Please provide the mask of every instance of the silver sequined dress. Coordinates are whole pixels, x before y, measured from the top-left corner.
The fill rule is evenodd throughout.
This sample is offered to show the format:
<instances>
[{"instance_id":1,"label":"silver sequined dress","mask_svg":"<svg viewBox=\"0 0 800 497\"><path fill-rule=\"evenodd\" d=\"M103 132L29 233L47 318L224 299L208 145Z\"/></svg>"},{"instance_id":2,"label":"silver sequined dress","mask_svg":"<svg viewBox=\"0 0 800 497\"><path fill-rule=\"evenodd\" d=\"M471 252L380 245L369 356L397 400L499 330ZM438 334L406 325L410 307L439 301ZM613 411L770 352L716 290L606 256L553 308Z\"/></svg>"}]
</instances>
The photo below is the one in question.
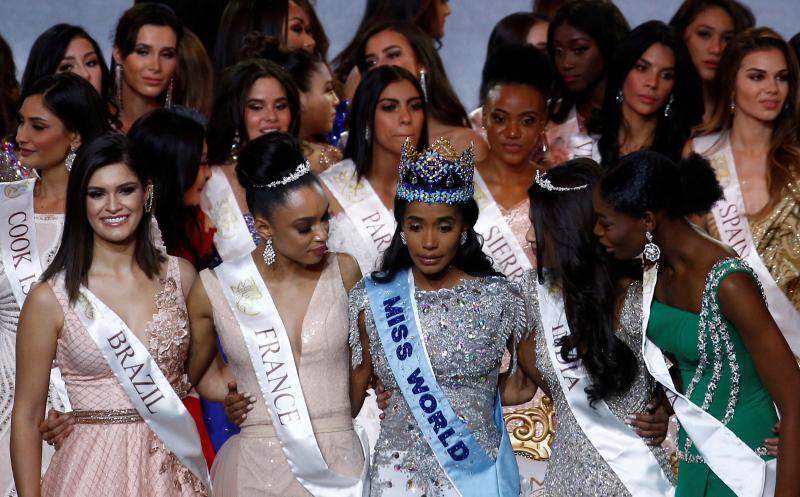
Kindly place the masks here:
<instances>
[{"instance_id":1,"label":"silver sequined dress","mask_svg":"<svg viewBox=\"0 0 800 497\"><path fill-rule=\"evenodd\" d=\"M574 417L559 383L554 370L540 321L536 319L534 335L536 343L536 366L552 393L557 422L550 458L544 480L545 497L619 497L631 495L585 435ZM616 335L629 346L636 356L639 367L633 384L625 394L608 399L606 403L613 414L623 421L627 415L644 412L653 392L654 382L648 373L641 354L642 336L642 283L638 281L628 287ZM520 282L527 300L530 316L539 316L535 274L530 270ZM650 448L667 476L674 485L674 475L670 467L667 449L660 447Z\"/></svg>"},{"instance_id":2,"label":"silver sequined dress","mask_svg":"<svg viewBox=\"0 0 800 497\"><path fill-rule=\"evenodd\" d=\"M500 277L487 277L461 281L451 289L415 292L422 336L437 380L459 417L464 420L478 442L492 459L496 458L501 435L494 427L493 418L499 368L504 351L509 340L515 350L525 331L525 304L515 285ZM350 339L354 367L362 362L362 351L357 324L359 313L364 312L375 374L392 394L382 422L371 469L371 496L411 495L432 497L458 495L440 466L420 431L395 381L381 346L362 279L352 290L350 296Z\"/></svg>"}]
</instances>

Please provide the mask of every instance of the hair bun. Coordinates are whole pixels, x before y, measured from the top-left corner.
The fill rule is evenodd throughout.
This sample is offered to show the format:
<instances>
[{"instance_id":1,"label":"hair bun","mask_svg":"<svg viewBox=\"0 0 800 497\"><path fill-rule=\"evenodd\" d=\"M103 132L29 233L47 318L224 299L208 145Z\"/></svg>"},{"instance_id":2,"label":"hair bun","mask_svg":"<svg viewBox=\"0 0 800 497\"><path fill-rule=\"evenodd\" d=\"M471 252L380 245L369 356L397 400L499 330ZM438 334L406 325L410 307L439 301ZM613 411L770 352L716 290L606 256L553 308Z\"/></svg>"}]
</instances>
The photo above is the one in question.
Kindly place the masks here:
<instances>
[{"instance_id":1,"label":"hair bun","mask_svg":"<svg viewBox=\"0 0 800 497\"><path fill-rule=\"evenodd\" d=\"M717 201L723 198L723 193L713 168L708 160L696 153L692 153L691 155L677 163L677 171L682 199L681 203L681 212L674 213L681 215L699 214L708 212Z\"/></svg>"},{"instance_id":2,"label":"hair bun","mask_svg":"<svg viewBox=\"0 0 800 497\"><path fill-rule=\"evenodd\" d=\"M237 178L241 186L246 189L251 189L257 186L277 181L291 173L305 160L298 140L286 133L280 132L274 132L259 137L247 143L240 151L238 163L236 167Z\"/></svg>"},{"instance_id":3,"label":"hair bun","mask_svg":"<svg viewBox=\"0 0 800 497\"><path fill-rule=\"evenodd\" d=\"M242 59L253 58L265 58L271 60L278 58L281 52L280 41L277 37L267 35L259 31L251 31L245 35L242 41L242 45L240 51L240 55Z\"/></svg>"}]
</instances>

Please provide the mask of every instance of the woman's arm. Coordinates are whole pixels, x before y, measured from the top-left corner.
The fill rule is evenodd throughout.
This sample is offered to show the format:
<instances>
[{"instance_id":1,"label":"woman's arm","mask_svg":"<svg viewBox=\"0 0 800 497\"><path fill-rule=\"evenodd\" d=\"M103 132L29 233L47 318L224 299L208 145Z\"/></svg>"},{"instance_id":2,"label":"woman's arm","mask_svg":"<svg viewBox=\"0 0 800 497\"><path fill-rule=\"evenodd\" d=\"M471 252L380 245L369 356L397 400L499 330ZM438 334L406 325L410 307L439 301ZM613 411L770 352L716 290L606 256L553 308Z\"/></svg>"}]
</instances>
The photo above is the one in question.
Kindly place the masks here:
<instances>
[{"instance_id":1,"label":"woman's arm","mask_svg":"<svg viewBox=\"0 0 800 497\"><path fill-rule=\"evenodd\" d=\"M374 373L369 344L369 339L366 330L364 312L361 312L358 317L359 337L362 349L362 361L360 365L350 369L350 390L351 416L356 417L362 408L368 387Z\"/></svg>"},{"instance_id":2,"label":"woman's arm","mask_svg":"<svg viewBox=\"0 0 800 497\"><path fill-rule=\"evenodd\" d=\"M191 339L186 369L191 385L198 385L206 372L217 353L216 346L216 337L213 320L212 308L201 279L197 275L187 261L181 260L181 275L184 279L184 269L187 274L194 274L189 285L183 286L190 289L187 299L187 308L191 331ZM223 391L227 392L226 382L222 380L222 386L217 390L216 386L204 385L204 389L214 392ZM225 393L221 393L224 399Z\"/></svg>"},{"instance_id":3,"label":"woman's arm","mask_svg":"<svg viewBox=\"0 0 800 497\"><path fill-rule=\"evenodd\" d=\"M777 482L775 497L795 497L800 495L800 455L800 370L789 347L770 313L754 281L748 274L737 272L724 278L719 287L719 301L722 312L738 331L755 365L759 377L775 403L781 416L781 430L778 445Z\"/></svg>"},{"instance_id":4,"label":"woman's arm","mask_svg":"<svg viewBox=\"0 0 800 497\"><path fill-rule=\"evenodd\" d=\"M49 285L39 284L31 290L21 311L17 333L16 346L16 359L17 363L14 404L12 412L11 429L11 462L17 490L20 497L39 497L41 490L40 486L42 455L42 443L38 427L39 423L44 418L49 385L50 370L56 354L58 335L63 326L63 313L58 302Z\"/></svg>"},{"instance_id":5,"label":"woman's arm","mask_svg":"<svg viewBox=\"0 0 800 497\"><path fill-rule=\"evenodd\" d=\"M229 368L218 353L200 380L195 386L197 392L203 399L213 402L224 402L226 397L229 393L229 389L227 385L232 382L236 382Z\"/></svg>"}]
</instances>

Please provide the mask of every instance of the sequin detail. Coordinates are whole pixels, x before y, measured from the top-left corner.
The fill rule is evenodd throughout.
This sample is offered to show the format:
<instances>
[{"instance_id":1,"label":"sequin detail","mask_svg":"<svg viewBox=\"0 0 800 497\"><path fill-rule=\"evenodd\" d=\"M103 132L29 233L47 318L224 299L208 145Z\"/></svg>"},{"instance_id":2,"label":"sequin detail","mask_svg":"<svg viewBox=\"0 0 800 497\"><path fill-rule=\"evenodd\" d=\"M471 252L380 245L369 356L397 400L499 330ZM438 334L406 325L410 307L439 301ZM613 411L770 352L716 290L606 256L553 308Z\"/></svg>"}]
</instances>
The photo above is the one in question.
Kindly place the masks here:
<instances>
[{"instance_id":1,"label":"sequin detail","mask_svg":"<svg viewBox=\"0 0 800 497\"><path fill-rule=\"evenodd\" d=\"M536 348L536 366L551 391L557 418L557 426L544 481L545 495L549 497L570 497L587 495L608 496L630 496L629 492L587 437L575 419L560 385L551 361L539 316L537 296L535 271L527 271L520 282L529 307L528 314L536 317L534 329ZM642 284L639 280L628 287L616 331L618 337L630 347L637 359L638 367L634 382L624 394L611 397L605 401L612 413L624 422L626 415L644 412L654 390L654 382L648 373L641 354L642 328L641 312ZM666 475L674 485L674 475L671 469L667 450L661 447L650 448Z\"/></svg>"},{"instance_id":2,"label":"sequin detail","mask_svg":"<svg viewBox=\"0 0 800 497\"><path fill-rule=\"evenodd\" d=\"M526 319L524 301L517 286L498 276L461 281L451 289L435 291L415 291L415 297L419 313L421 333L437 380L456 412L491 458L496 459L501 434L493 427L493 412L500 364L506 345L510 340L514 350L524 335ZM430 497L439 496L453 488L422 435L395 381L380 343L362 279L352 290L350 296L350 340L353 366L362 363L363 353L357 324L360 312L364 314L371 356L375 373L387 389L392 392L376 446L370 478L373 497L378 497L394 483L380 476L387 471L403 473L407 485Z\"/></svg>"}]
</instances>

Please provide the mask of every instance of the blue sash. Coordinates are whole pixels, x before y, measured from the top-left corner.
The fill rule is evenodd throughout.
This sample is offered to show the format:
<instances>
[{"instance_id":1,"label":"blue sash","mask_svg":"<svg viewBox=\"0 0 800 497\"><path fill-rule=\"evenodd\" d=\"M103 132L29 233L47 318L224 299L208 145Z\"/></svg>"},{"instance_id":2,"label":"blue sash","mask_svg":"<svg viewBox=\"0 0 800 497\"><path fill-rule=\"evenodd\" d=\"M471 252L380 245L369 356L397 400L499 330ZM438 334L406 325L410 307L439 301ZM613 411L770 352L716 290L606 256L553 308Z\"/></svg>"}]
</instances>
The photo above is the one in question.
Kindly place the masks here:
<instances>
[{"instance_id":1,"label":"blue sash","mask_svg":"<svg viewBox=\"0 0 800 497\"><path fill-rule=\"evenodd\" d=\"M519 472L502 417L499 392L495 402L494 427L502 434L497 461L492 461L454 410L447 397L438 384L427 356L418 326L418 320L413 299L413 279L410 270L400 272L388 283L376 283L370 277L365 278L367 295L384 352L401 391L420 429L442 468L461 495L465 497L517 497L519 493Z\"/></svg>"}]
</instances>

